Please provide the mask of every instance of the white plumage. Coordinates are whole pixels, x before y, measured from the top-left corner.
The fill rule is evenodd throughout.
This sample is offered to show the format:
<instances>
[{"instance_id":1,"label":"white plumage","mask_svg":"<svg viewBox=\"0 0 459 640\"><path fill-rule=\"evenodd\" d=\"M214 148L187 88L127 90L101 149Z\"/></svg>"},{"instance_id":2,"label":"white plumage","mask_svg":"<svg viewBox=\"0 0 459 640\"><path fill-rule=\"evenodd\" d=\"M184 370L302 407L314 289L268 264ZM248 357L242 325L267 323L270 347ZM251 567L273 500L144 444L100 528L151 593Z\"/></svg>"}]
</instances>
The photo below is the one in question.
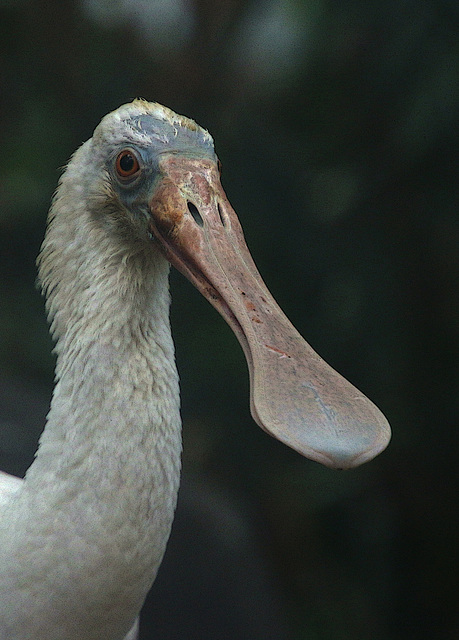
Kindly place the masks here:
<instances>
[{"instance_id":1,"label":"white plumage","mask_svg":"<svg viewBox=\"0 0 459 640\"><path fill-rule=\"evenodd\" d=\"M210 135L191 121L157 104L135 101L106 116L89 140L74 154L62 178L50 211L49 222L38 265L57 353L56 385L46 426L35 460L23 481L0 472L0 640L131 640L136 637L135 621L161 561L172 524L180 475L181 432L178 379L169 322L168 259L177 265L222 313L235 331L247 355L251 373L253 416L262 427L309 457L335 467L353 466L373 457L386 446L390 434L384 417L366 398L325 364L295 332L267 292L246 252L241 230L219 183L216 158ZM292 396L285 409L276 405Z\"/></svg>"}]
</instances>

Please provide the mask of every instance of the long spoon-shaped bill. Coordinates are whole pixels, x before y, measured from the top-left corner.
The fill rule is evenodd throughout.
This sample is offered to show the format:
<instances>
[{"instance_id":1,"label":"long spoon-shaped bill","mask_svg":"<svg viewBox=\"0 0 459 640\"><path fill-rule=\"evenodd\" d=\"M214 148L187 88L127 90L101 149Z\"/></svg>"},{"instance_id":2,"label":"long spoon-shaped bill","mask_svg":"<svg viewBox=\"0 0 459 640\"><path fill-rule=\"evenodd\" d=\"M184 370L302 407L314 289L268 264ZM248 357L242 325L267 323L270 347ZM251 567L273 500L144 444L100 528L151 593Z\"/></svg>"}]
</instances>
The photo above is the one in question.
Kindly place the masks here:
<instances>
[{"instance_id":1,"label":"long spoon-shaped bill","mask_svg":"<svg viewBox=\"0 0 459 640\"><path fill-rule=\"evenodd\" d=\"M222 188L216 163L208 159L164 155L160 162L161 176L150 203L151 219L150 228L168 258L201 292L217 309L233 329L244 350L250 371L251 409L253 418L265 431L310 459L335 468L351 468L371 459L386 447L390 438L390 428L384 416L373 403L325 362L301 336L286 317L269 292L256 268L245 242L239 221Z\"/></svg>"}]
</instances>

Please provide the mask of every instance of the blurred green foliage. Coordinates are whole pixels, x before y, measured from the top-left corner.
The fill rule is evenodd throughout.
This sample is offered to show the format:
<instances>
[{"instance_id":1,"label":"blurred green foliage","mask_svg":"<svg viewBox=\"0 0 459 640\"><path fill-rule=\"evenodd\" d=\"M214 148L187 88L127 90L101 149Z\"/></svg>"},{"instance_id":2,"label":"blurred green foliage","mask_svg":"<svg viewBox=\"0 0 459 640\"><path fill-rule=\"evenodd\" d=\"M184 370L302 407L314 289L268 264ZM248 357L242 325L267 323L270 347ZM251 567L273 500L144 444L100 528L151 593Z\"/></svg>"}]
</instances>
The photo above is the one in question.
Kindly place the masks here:
<instances>
[{"instance_id":1,"label":"blurred green foliage","mask_svg":"<svg viewBox=\"0 0 459 640\"><path fill-rule=\"evenodd\" d=\"M367 466L344 475L325 470L272 441L254 426L248 412L246 365L235 338L206 302L178 275L172 274L173 322L182 387L185 444L184 465L248 500L264 523L262 543L285 594L294 638L323 640L452 639L459 635L456 497L457 490L459 221L458 212L459 4L450 1L362 2L243 0L134 3L63 0L2 1L0 7L1 206L0 211L0 374L52 385L53 358L40 298L34 288L35 260L44 231L47 208L59 174L58 170L106 112L139 95L192 117L212 132L223 167L223 184L239 216L260 271L288 316L322 356L373 399L389 417L395 435L388 451Z\"/></svg>"}]
</instances>

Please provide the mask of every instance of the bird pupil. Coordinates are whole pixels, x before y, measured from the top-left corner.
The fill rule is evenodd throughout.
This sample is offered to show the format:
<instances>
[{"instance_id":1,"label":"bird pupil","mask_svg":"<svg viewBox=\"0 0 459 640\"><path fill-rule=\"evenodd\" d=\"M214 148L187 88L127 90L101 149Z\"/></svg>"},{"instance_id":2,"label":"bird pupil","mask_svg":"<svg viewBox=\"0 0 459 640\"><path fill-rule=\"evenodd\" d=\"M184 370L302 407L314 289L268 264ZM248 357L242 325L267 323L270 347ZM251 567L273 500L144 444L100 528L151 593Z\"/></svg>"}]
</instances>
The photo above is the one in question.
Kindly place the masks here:
<instances>
[{"instance_id":1,"label":"bird pupil","mask_svg":"<svg viewBox=\"0 0 459 640\"><path fill-rule=\"evenodd\" d=\"M131 171L133 169L134 165L134 159L132 155L128 153L127 153L121 157L119 163L120 168L125 172L127 173Z\"/></svg>"}]
</instances>

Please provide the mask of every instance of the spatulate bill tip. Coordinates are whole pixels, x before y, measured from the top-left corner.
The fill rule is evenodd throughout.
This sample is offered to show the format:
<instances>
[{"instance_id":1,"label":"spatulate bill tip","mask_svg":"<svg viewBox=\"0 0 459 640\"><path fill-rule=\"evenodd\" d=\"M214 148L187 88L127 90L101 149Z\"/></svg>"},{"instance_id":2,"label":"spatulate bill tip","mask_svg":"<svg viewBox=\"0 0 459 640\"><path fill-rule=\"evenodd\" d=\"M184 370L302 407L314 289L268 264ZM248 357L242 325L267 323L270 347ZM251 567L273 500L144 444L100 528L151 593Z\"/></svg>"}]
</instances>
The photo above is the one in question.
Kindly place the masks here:
<instances>
[{"instance_id":1,"label":"spatulate bill tip","mask_svg":"<svg viewBox=\"0 0 459 640\"><path fill-rule=\"evenodd\" d=\"M328 422L322 419L314 420L306 413L301 423L286 412L275 416L269 406L251 403L251 412L256 423L270 435L308 459L321 464L329 468L341 470L352 469L370 461L384 451L389 443L391 436L390 427L384 415L371 403L367 401L373 409L377 412L370 423L359 421L358 416L354 419L346 417L339 421Z\"/></svg>"},{"instance_id":2,"label":"spatulate bill tip","mask_svg":"<svg viewBox=\"0 0 459 640\"><path fill-rule=\"evenodd\" d=\"M303 442L296 440L268 431L264 428L271 435L288 446L296 451L303 456L313 461L335 470L347 470L355 468L365 463L370 461L384 451L389 442L390 437L384 438L365 449L351 447L348 442L340 446L335 443L335 446L326 446L318 448L314 448Z\"/></svg>"},{"instance_id":3,"label":"spatulate bill tip","mask_svg":"<svg viewBox=\"0 0 459 640\"><path fill-rule=\"evenodd\" d=\"M333 450L322 451L323 460L316 460L331 468L339 470L349 470L360 466L363 464L372 460L385 450L390 440L390 432L388 436L384 433L379 435L377 439L370 444L367 448L353 447L352 442L348 442L347 446L337 447Z\"/></svg>"}]
</instances>

